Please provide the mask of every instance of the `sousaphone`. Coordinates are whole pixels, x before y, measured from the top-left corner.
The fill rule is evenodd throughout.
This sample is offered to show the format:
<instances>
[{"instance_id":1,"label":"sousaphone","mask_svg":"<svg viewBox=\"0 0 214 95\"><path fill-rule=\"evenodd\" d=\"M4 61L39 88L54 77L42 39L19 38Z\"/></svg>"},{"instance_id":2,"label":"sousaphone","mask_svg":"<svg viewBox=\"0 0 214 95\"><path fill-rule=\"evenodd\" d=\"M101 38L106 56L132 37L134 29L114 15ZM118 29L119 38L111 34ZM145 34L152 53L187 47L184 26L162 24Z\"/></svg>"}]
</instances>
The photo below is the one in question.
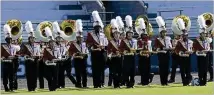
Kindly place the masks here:
<instances>
[{"instance_id":1,"label":"sousaphone","mask_svg":"<svg viewBox=\"0 0 214 95\"><path fill-rule=\"evenodd\" d=\"M207 25L206 30L208 32L212 31L212 30L214 27L214 14L210 13L207 12L207 13L200 14L204 17L205 21L206 25ZM214 32L214 31L213 30L213 32Z\"/></svg>"},{"instance_id":2,"label":"sousaphone","mask_svg":"<svg viewBox=\"0 0 214 95\"><path fill-rule=\"evenodd\" d=\"M75 20L65 20L61 23L60 27L61 29L64 33L64 35L62 35L63 39L67 40L68 41L72 41L76 40L76 31L77 33L76 29Z\"/></svg>"},{"instance_id":3,"label":"sousaphone","mask_svg":"<svg viewBox=\"0 0 214 95\"><path fill-rule=\"evenodd\" d=\"M174 17L172 23L172 30L175 35L181 35L182 33L181 29L179 27L177 22L178 18L184 19L183 20L185 24L185 28L188 32L190 30L191 26L191 21L189 17L185 15L177 15L179 16Z\"/></svg>"},{"instance_id":4,"label":"sousaphone","mask_svg":"<svg viewBox=\"0 0 214 95\"><path fill-rule=\"evenodd\" d=\"M147 16L145 15L141 15L139 16L138 16L135 22L135 29L137 32L140 27L140 24L138 20L138 19L143 18L145 22L146 27L146 31L150 37L151 36L153 35L153 30L152 26L149 21Z\"/></svg>"},{"instance_id":5,"label":"sousaphone","mask_svg":"<svg viewBox=\"0 0 214 95\"><path fill-rule=\"evenodd\" d=\"M112 28L111 24L109 24L105 26L104 29L104 33L108 40L111 40L112 38L111 34L112 36L111 26Z\"/></svg>"},{"instance_id":6,"label":"sousaphone","mask_svg":"<svg viewBox=\"0 0 214 95\"><path fill-rule=\"evenodd\" d=\"M38 38L40 41L47 42L49 41L48 38L45 33L45 28L48 27L50 28L53 33L53 26L51 22L49 21L44 21L40 23L37 27L35 34L36 38Z\"/></svg>"},{"instance_id":7,"label":"sousaphone","mask_svg":"<svg viewBox=\"0 0 214 95\"><path fill-rule=\"evenodd\" d=\"M10 19L12 20L9 20L5 23L8 24L10 26L11 30L11 34L12 40L22 39L19 37L21 37L23 29L22 26L22 22L20 20L14 19Z\"/></svg>"}]
</instances>

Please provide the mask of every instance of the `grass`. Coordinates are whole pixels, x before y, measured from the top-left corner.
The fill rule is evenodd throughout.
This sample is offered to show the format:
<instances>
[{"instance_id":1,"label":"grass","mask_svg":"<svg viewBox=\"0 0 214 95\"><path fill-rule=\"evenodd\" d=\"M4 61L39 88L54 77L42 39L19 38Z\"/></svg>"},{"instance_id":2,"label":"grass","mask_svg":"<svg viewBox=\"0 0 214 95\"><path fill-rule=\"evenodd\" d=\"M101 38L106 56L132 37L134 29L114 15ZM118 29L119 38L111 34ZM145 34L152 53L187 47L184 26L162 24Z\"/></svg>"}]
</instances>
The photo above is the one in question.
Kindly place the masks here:
<instances>
[{"instance_id":1,"label":"grass","mask_svg":"<svg viewBox=\"0 0 214 95\"><path fill-rule=\"evenodd\" d=\"M79 94L83 95L82 94L90 95L89 94L93 95L95 94L99 95L104 94L112 95L119 94L131 94L129 95L138 94L203 94L201 95L208 94L214 94L214 82L210 82L206 85L208 86L182 86L182 84L171 84L168 86L152 85L148 86L144 86L136 85L135 88L132 88L128 89L124 87L123 87L120 89L115 89L111 87L108 87L95 89L91 87L87 89L71 88L58 89L57 91L53 92L49 92L48 89L39 89L35 92L29 92L25 89L21 89L14 92L13 93L9 92L5 92L2 90L1 89L1 94L21 94L21 95L26 94L26 95L33 94L55 94L72 94L74 95Z\"/></svg>"}]
</instances>

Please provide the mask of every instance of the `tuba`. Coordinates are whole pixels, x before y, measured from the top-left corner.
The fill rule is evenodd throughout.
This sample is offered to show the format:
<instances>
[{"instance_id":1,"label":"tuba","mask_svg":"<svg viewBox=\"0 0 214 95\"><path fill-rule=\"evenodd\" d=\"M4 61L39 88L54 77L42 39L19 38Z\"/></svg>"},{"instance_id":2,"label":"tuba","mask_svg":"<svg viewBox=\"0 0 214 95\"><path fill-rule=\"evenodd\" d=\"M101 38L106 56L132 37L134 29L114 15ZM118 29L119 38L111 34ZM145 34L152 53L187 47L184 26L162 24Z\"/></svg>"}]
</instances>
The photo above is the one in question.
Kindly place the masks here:
<instances>
[{"instance_id":1,"label":"tuba","mask_svg":"<svg viewBox=\"0 0 214 95\"><path fill-rule=\"evenodd\" d=\"M111 40L112 39L112 35L111 26L112 28L111 24L108 24L108 25L104 27L104 33L108 40Z\"/></svg>"},{"instance_id":2,"label":"tuba","mask_svg":"<svg viewBox=\"0 0 214 95\"><path fill-rule=\"evenodd\" d=\"M153 29L151 23L149 21L147 16L145 15L141 15L139 16L138 16L135 22L135 29L137 32L140 28L140 24L138 20L139 18L143 18L145 22L146 27L146 31L150 37L151 36L153 35ZM139 33L139 32L138 31L138 33Z\"/></svg>"},{"instance_id":3,"label":"tuba","mask_svg":"<svg viewBox=\"0 0 214 95\"><path fill-rule=\"evenodd\" d=\"M61 23L60 27L61 29L64 33L63 34L65 35L62 35L63 39L67 40L68 41L72 41L76 40L76 31L77 33L76 29L75 20L65 20Z\"/></svg>"},{"instance_id":4,"label":"tuba","mask_svg":"<svg viewBox=\"0 0 214 95\"><path fill-rule=\"evenodd\" d=\"M172 21L172 30L175 35L181 35L182 31L181 30L178 26L177 19L178 21L178 18L184 19L182 20L184 21L186 30L189 31L191 26L191 21L189 17L185 15L178 15L180 16L176 16Z\"/></svg>"},{"instance_id":5,"label":"tuba","mask_svg":"<svg viewBox=\"0 0 214 95\"><path fill-rule=\"evenodd\" d=\"M11 30L11 34L12 40L17 40L22 38L19 37L21 37L23 29L22 26L22 22L20 20L14 19L10 19L12 20L9 20L5 23L8 24L10 26Z\"/></svg>"},{"instance_id":6,"label":"tuba","mask_svg":"<svg viewBox=\"0 0 214 95\"><path fill-rule=\"evenodd\" d=\"M36 29L35 35L39 40L44 42L48 42L48 38L46 34L45 33L45 27L49 27L53 33L53 26L51 22L47 21L44 21L42 22L37 26L37 31Z\"/></svg>"},{"instance_id":7,"label":"tuba","mask_svg":"<svg viewBox=\"0 0 214 95\"><path fill-rule=\"evenodd\" d=\"M214 15L211 13L207 13L209 12L201 14L204 18L205 20L206 26L207 24L206 30L207 32L212 31L212 30L214 27Z\"/></svg>"}]
</instances>

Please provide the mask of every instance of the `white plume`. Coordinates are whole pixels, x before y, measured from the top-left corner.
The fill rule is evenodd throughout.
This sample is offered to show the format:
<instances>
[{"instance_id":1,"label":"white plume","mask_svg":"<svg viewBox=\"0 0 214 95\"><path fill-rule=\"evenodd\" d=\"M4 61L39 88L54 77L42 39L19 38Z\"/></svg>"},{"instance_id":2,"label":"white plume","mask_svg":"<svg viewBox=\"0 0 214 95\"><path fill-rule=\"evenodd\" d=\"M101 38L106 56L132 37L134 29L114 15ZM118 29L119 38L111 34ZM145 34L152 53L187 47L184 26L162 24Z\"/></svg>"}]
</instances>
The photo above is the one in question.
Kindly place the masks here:
<instances>
[{"instance_id":1,"label":"white plume","mask_svg":"<svg viewBox=\"0 0 214 95\"><path fill-rule=\"evenodd\" d=\"M25 24L25 29L27 33L33 32L34 31L33 26L31 22L32 21L27 21Z\"/></svg>"},{"instance_id":2,"label":"white plume","mask_svg":"<svg viewBox=\"0 0 214 95\"><path fill-rule=\"evenodd\" d=\"M59 25L57 21L56 21L54 22L53 23L53 30L57 35L58 31L60 34L61 32Z\"/></svg>"},{"instance_id":3,"label":"white plume","mask_svg":"<svg viewBox=\"0 0 214 95\"><path fill-rule=\"evenodd\" d=\"M93 10L92 15L94 21L93 26L100 25L103 29L104 26L100 17L98 11L94 11ZM98 21L100 23L95 23Z\"/></svg>"},{"instance_id":4,"label":"white plume","mask_svg":"<svg viewBox=\"0 0 214 95\"><path fill-rule=\"evenodd\" d=\"M184 19L178 18L177 22L178 24L178 26L180 29L181 30L185 29L185 24L183 20Z\"/></svg>"},{"instance_id":5,"label":"white plume","mask_svg":"<svg viewBox=\"0 0 214 95\"><path fill-rule=\"evenodd\" d=\"M199 17L198 15L198 20L197 20L199 24L200 28L206 28L206 25L204 17L201 15Z\"/></svg>"},{"instance_id":6,"label":"white plume","mask_svg":"<svg viewBox=\"0 0 214 95\"><path fill-rule=\"evenodd\" d=\"M146 29L146 27L145 22L143 18L139 18L141 19L138 19L140 26L141 29Z\"/></svg>"},{"instance_id":7,"label":"white plume","mask_svg":"<svg viewBox=\"0 0 214 95\"><path fill-rule=\"evenodd\" d=\"M120 28L124 28L124 24L121 17L119 16L117 16L116 19L117 23Z\"/></svg>"},{"instance_id":8,"label":"white plume","mask_svg":"<svg viewBox=\"0 0 214 95\"><path fill-rule=\"evenodd\" d=\"M77 32L84 32L82 31L83 27L82 20L81 19L77 19L79 20L76 20L76 28Z\"/></svg>"},{"instance_id":9,"label":"white plume","mask_svg":"<svg viewBox=\"0 0 214 95\"><path fill-rule=\"evenodd\" d=\"M45 33L47 37L51 37L49 36L53 37L51 30L49 27L45 27Z\"/></svg>"},{"instance_id":10,"label":"white plume","mask_svg":"<svg viewBox=\"0 0 214 95\"><path fill-rule=\"evenodd\" d=\"M9 25L7 24L5 24L3 30L5 34L5 39L7 36L11 37L11 29Z\"/></svg>"},{"instance_id":11,"label":"white plume","mask_svg":"<svg viewBox=\"0 0 214 95\"><path fill-rule=\"evenodd\" d=\"M155 19L159 27L165 27L165 23L162 17L161 16L157 16Z\"/></svg>"},{"instance_id":12,"label":"white plume","mask_svg":"<svg viewBox=\"0 0 214 95\"><path fill-rule=\"evenodd\" d=\"M129 15L128 14L125 18L126 24L128 27L132 27L132 17Z\"/></svg>"},{"instance_id":13,"label":"white plume","mask_svg":"<svg viewBox=\"0 0 214 95\"><path fill-rule=\"evenodd\" d=\"M117 25L116 19L112 19L111 22L111 26L114 28L118 28L118 23Z\"/></svg>"}]
</instances>

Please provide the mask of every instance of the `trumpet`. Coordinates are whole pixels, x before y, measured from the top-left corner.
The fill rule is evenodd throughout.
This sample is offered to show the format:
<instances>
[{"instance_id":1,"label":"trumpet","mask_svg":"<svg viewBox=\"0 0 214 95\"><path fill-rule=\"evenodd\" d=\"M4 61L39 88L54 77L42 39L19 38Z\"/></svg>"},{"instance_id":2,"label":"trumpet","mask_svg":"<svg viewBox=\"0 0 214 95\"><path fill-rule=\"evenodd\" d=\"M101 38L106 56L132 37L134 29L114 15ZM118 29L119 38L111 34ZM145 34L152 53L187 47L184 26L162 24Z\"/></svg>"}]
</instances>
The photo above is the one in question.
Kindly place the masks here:
<instances>
[{"instance_id":1,"label":"trumpet","mask_svg":"<svg viewBox=\"0 0 214 95\"><path fill-rule=\"evenodd\" d=\"M3 58L5 57L1 58L2 63L3 62L12 62L12 60L16 57L14 56L8 56L7 58Z\"/></svg>"},{"instance_id":2,"label":"trumpet","mask_svg":"<svg viewBox=\"0 0 214 95\"><path fill-rule=\"evenodd\" d=\"M76 53L72 56L75 58L79 58L82 59L89 53L78 53L80 52Z\"/></svg>"},{"instance_id":3,"label":"trumpet","mask_svg":"<svg viewBox=\"0 0 214 95\"><path fill-rule=\"evenodd\" d=\"M67 55L63 55L65 56L62 56L61 60L66 60L70 58L72 56Z\"/></svg>"},{"instance_id":4,"label":"trumpet","mask_svg":"<svg viewBox=\"0 0 214 95\"><path fill-rule=\"evenodd\" d=\"M203 50L201 51L196 51L196 55L199 56L204 56L205 58L207 50Z\"/></svg>"},{"instance_id":5,"label":"trumpet","mask_svg":"<svg viewBox=\"0 0 214 95\"><path fill-rule=\"evenodd\" d=\"M44 62L46 63L44 64L49 65L56 65L56 62L61 61L61 59L54 59L51 61L48 60Z\"/></svg>"},{"instance_id":6,"label":"trumpet","mask_svg":"<svg viewBox=\"0 0 214 95\"><path fill-rule=\"evenodd\" d=\"M108 57L121 57L121 55L119 51L116 51L116 53L112 53L108 54L111 56Z\"/></svg>"},{"instance_id":7,"label":"trumpet","mask_svg":"<svg viewBox=\"0 0 214 95\"><path fill-rule=\"evenodd\" d=\"M179 54L179 56L184 57L190 57L188 56L194 52L192 51L185 51L187 52L180 51Z\"/></svg>"},{"instance_id":8,"label":"trumpet","mask_svg":"<svg viewBox=\"0 0 214 95\"><path fill-rule=\"evenodd\" d=\"M34 61L36 58L40 58L42 56L26 56L28 55L24 56L25 61L26 60L30 60Z\"/></svg>"},{"instance_id":9,"label":"trumpet","mask_svg":"<svg viewBox=\"0 0 214 95\"><path fill-rule=\"evenodd\" d=\"M124 50L123 54L126 55L135 55L133 54L137 51L134 49L130 49L130 51L126 50Z\"/></svg>"}]
</instances>

